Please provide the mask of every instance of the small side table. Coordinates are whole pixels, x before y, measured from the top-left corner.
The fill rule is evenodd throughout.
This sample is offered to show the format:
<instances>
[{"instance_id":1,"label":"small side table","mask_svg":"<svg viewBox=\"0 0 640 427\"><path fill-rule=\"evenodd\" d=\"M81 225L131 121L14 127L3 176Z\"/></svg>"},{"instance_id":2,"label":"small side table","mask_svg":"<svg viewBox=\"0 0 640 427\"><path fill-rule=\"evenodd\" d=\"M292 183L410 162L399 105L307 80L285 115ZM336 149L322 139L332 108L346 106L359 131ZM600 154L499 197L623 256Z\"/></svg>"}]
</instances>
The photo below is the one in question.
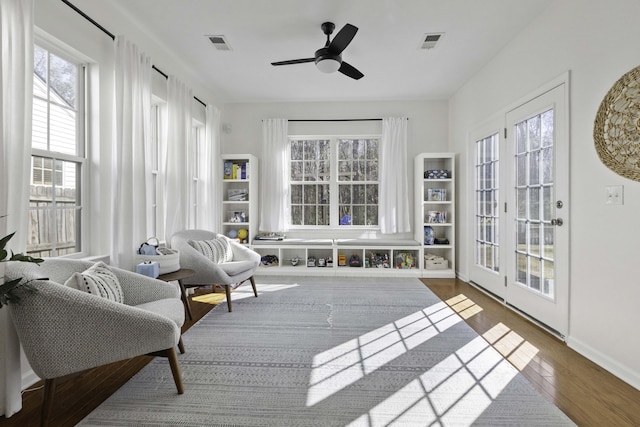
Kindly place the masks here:
<instances>
[{"instance_id":1,"label":"small side table","mask_svg":"<svg viewBox=\"0 0 640 427\"><path fill-rule=\"evenodd\" d=\"M173 281L177 281L180 287L181 297L190 320L193 320L193 318L188 298L186 294L185 286L182 282L183 279L193 276L196 273L195 270L189 269L181 269L174 272L159 275L157 279L162 280L168 282Z\"/></svg>"}]
</instances>

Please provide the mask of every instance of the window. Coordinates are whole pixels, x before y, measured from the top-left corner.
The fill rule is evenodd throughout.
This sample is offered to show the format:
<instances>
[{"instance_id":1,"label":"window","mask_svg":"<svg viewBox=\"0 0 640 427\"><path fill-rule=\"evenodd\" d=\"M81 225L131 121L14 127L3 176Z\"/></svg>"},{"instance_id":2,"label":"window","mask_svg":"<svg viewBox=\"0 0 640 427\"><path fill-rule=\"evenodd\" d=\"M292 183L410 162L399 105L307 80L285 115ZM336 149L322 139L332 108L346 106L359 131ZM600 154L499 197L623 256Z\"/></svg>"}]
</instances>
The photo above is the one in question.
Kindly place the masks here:
<instances>
[{"instance_id":1,"label":"window","mask_svg":"<svg viewBox=\"0 0 640 427\"><path fill-rule=\"evenodd\" d=\"M290 142L290 202L291 210L290 225L294 228L323 227L365 227L370 228L378 226L378 189L379 183L378 164L379 138L374 137L348 138L341 137L329 138L320 137L303 139L292 138Z\"/></svg>"},{"instance_id":2,"label":"window","mask_svg":"<svg viewBox=\"0 0 640 427\"><path fill-rule=\"evenodd\" d=\"M161 139L162 125L162 105L157 102L152 104L151 117L151 152L152 183L151 198L152 209L151 228L156 236L162 236L165 234L159 228L162 223L161 216L161 211L159 208L161 194L160 193L161 185L159 172L160 164Z\"/></svg>"},{"instance_id":3,"label":"window","mask_svg":"<svg viewBox=\"0 0 640 427\"><path fill-rule=\"evenodd\" d=\"M202 202L199 200L200 188L204 183L201 173L201 162L206 160L202 157L204 152L203 147L205 140L204 134L205 132L204 127L201 123L194 121L192 129L192 134L191 155L189 160L191 177L190 201L190 211L188 212L190 228L198 228L202 219L198 217L199 204Z\"/></svg>"},{"instance_id":4,"label":"window","mask_svg":"<svg viewBox=\"0 0 640 427\"><path fill-rule=\"evenodd\" d=\"M84 67L39 46L34 46L34 62L31 175L29 215L29 227L27 251L31 256L50 257L81 252L81 225L82 221L81 185L84 162L84 126L83 101Z\"/></svg>"},{"instance_id":5,"label":"window","mask_svg":"<svg viewBox=\"0 0 640 427\"><path fill-rule=\"evenodd\" d=\"M476 208L475 213L476 219L475 226L476 266L497 272L499 271L499 214L498 210L499 194L499 139L498 134L494 134L476 141L475 171L476 175Z\"/></svg>"}]
</instances>

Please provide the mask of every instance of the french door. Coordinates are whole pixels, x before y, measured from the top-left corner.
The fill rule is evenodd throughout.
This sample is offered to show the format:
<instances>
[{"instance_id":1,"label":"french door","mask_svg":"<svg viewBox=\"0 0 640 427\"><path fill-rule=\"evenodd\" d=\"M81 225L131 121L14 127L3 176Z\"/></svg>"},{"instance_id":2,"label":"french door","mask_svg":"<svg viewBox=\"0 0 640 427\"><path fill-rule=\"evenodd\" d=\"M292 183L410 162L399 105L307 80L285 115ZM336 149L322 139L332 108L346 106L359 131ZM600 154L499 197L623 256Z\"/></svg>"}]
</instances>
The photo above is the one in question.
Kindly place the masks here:
<instances>
[{"instance_id":1,"label":"french door","mask_svg":"<svg viewBox=\"0 0 640 427\"><path fill-rule=\"evenodd\" d=\"M474 207L473 226L474 231L473 252L473 262L470 269L470 279L495 295L504 299L506 290L504 282L504 253L505 245L501 240L504 236L504 195L502 178L507 174L501 170L504 165L503 156L504 144L503 133L504 119L496 120L472 133L472 142L469 148L474 167L473 173L475 184L472 203Z\"/></svg>"},{"instance_id":2,"label":"french door","mask_svg":"<svg viewBox=\"0 0 640 427\"><path fill-rule=\"evenodd\" d=\"M483 137L475 140L475 217L474 264L470 271L470 279L504 299L506 303L525 313L563 336L567 334L568 327L569 279L568 271L569 251L568 203L569 181L569 143L567 121L566 83L562 83L506 113L504 133L488 133Z\"/></svg>"}]
</instances>

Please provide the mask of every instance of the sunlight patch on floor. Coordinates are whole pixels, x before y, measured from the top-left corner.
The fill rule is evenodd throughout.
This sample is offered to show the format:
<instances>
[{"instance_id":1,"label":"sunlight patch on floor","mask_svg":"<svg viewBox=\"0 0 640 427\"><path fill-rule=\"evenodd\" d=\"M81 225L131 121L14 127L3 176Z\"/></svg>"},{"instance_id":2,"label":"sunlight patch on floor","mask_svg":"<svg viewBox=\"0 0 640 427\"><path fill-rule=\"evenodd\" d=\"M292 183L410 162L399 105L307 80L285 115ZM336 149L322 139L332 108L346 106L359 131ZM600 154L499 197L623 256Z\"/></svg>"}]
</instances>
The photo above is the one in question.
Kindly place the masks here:
<instances>
[{"instance_id":1,"label":"sunlight patch on floor","mask_svg":"<svg viewBox=\"0 0 640 427\"><path fill-rule=\"evenodd\" d=\"M494 348L520 371L526 367L535 357L539 349L502 323L499 323L482 335Z\"/></svg>"},{"instance_id":2,"label":"sunlight patch on floor","mask_svg":"<svg viewBox=\"0 0 640 427\"><path fill-rule=\"evenodd\" d=\"M332 395L351 385L414 348L424 343L454 325L462 321L446 304L440 302L389 324L383 326L314 356L307 398L307 406L313 406Z\"/></svg>"},{"instance_id":3,"label":"sunlight patch on floor","mask_svg":"<svg viewBox=\"0 0 640 427\"><path fill-rule=\"evenodd\" d=\"M216 305L226 301L226 295L223 290L217 290L217 292L213 292L192 296L192 300L196 302ZM275 292L299 286L298 284L258 284L257 286L258 294ZM248 282L233 290L232 291L232 301L236 301L244 298L255 297L251 286Z\"/></svg>"},{"instance_id":4,"label":"sunlight patch on floor","mask_svg":"<svg viewBox=\"0 0 640 427\"><path fill-rule=\"evenodd\" d=\"M464 295L460 294L456 296L449 299L445 302L465 320L482 311L483 309L473 301Z\"/></svg>"},{"instance_id":5,"label":"sunlight patch on floor","mask_svg":"<svg viewBox=\"0 0 640 427\"><path fill-rule=\"evenodd\" d=\"M424 425L471 425L491 404L500 394L517 373L482 337L477 337L426 372L349 424L350 427L361 426L371 427L415 424Z\"/></svg>"}]
</instances>

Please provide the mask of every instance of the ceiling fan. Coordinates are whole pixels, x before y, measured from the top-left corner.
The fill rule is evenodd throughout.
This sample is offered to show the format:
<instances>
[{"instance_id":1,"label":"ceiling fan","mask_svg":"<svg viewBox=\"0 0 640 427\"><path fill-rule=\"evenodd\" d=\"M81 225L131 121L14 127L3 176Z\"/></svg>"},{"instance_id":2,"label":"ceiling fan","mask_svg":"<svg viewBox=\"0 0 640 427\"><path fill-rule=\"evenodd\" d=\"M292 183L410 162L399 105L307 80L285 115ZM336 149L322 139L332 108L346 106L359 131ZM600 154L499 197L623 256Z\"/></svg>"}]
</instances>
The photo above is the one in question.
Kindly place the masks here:
<instances>
[{"instance_id":1,"label":"ceiling fan","mask_svg":"<svg viewBox=\"0 0 640 427\"><path fill-rule=\"evenodd\" d=\"M330 42L330 36L335 28L334 22L325 22L320 26L327 38L325 46L317 50L314 57L275 62L270 63L275 66L314 62L319 70L326 73L332 73L337 71L347 76L357 80L365 76L359 70L342 60L341 52L349 45L359 28L347 23L336 35Z\"/></svg>"}]
</instances>

